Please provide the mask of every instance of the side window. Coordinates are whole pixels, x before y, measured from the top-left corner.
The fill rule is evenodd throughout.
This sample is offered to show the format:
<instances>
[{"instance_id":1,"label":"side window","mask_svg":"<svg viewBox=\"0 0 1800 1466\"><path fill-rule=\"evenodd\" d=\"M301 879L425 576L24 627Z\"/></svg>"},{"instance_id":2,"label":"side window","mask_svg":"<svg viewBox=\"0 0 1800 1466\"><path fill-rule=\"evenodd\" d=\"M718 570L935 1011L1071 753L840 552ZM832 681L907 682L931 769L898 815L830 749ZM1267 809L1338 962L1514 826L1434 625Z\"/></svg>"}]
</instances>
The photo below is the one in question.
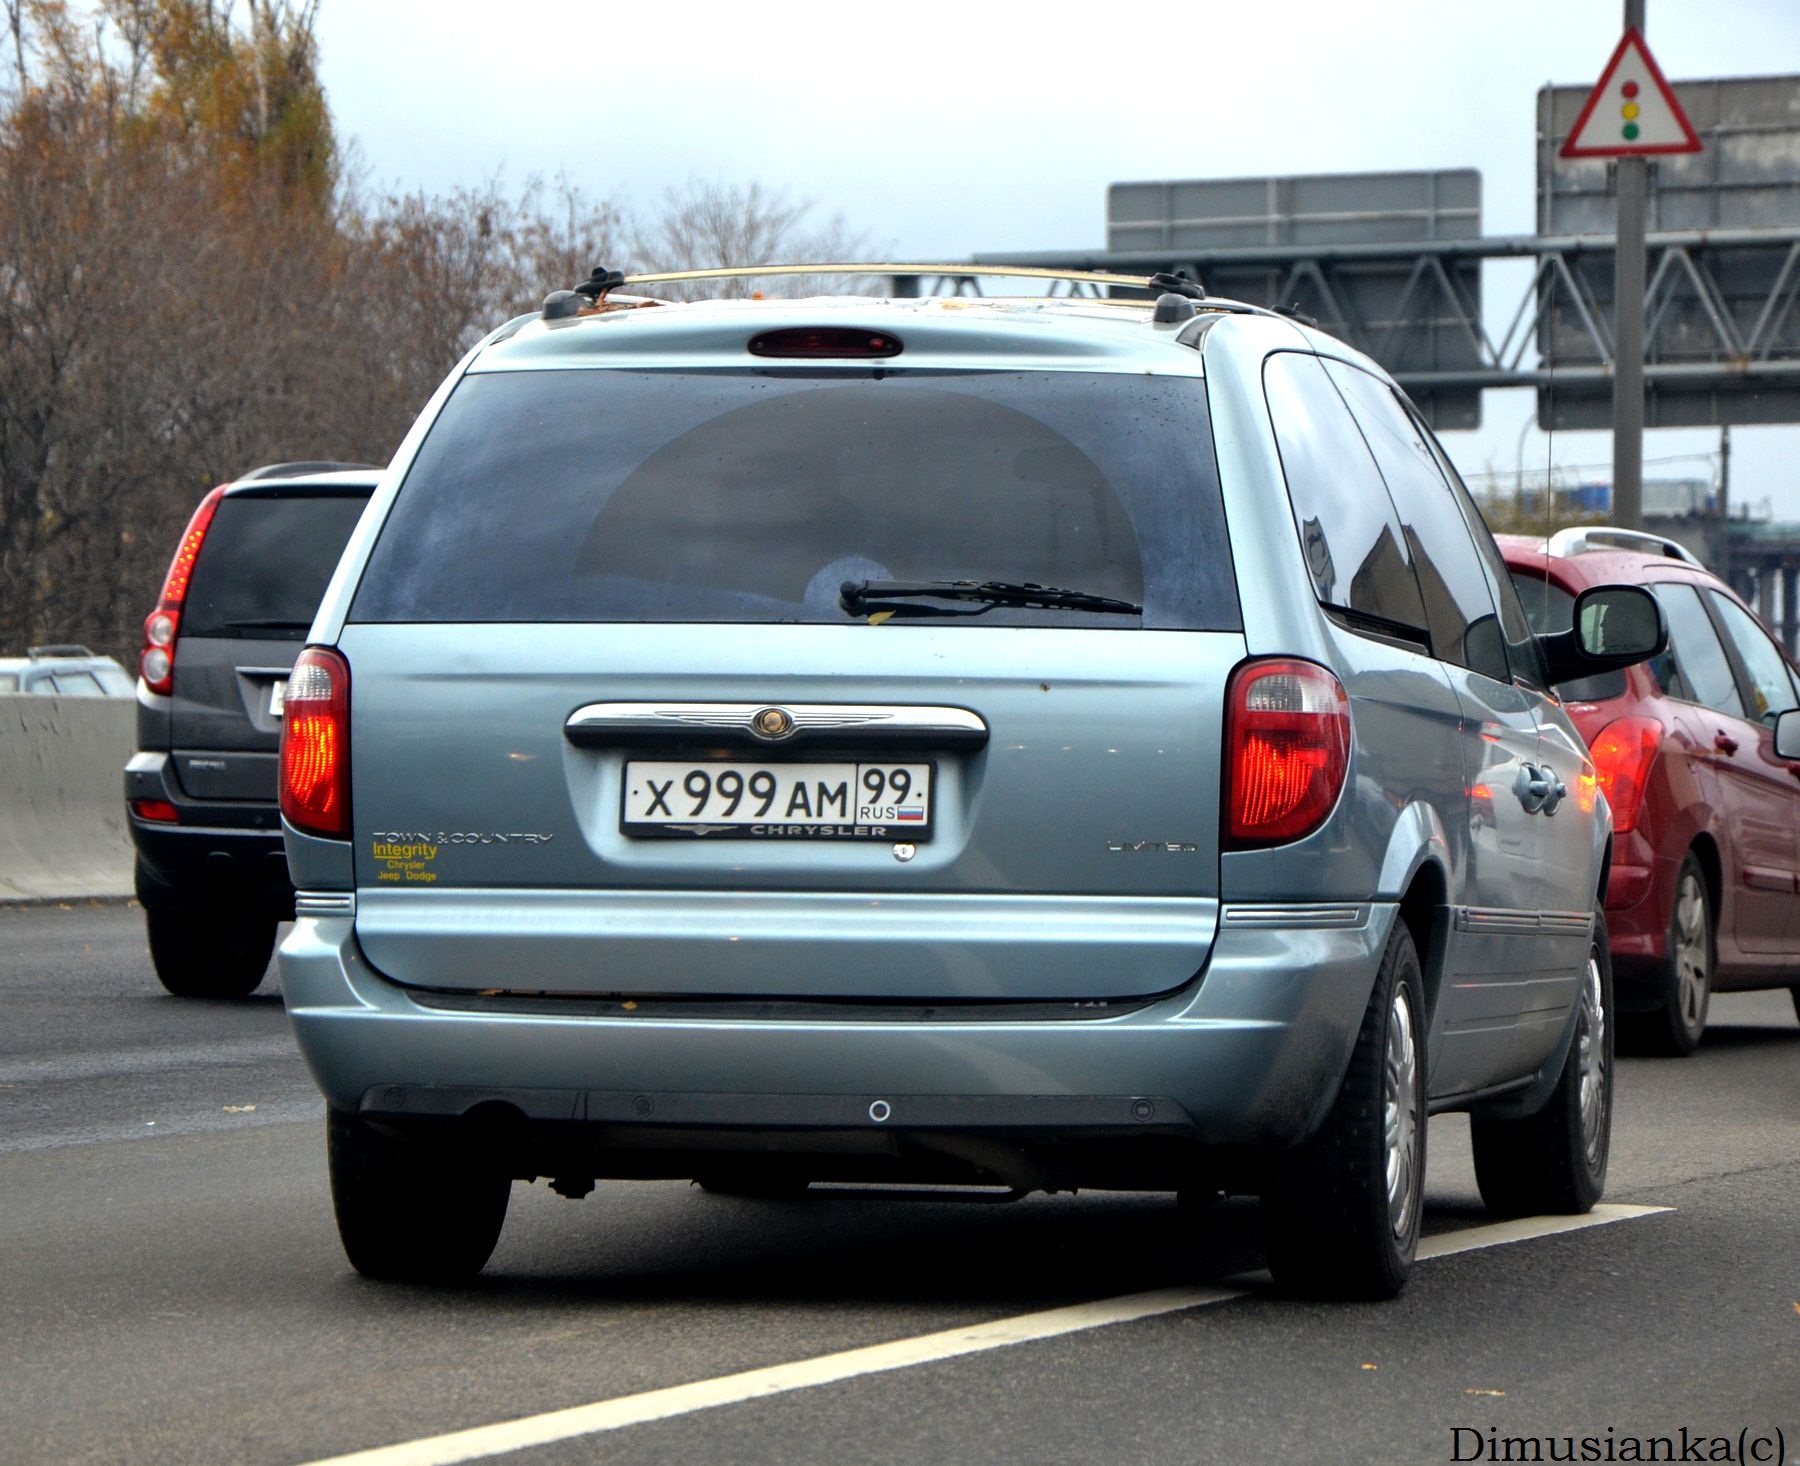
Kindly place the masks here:
<instances>
[{"instance_id":1,"label":"side window","mask_svg":"<svg viewBox=\"0 0 1800 1466\"><path fill-rule=\"evenodd\" d=\"M1326 364L1362 430L1399 516L1412 557L1437 656L1499 681L1511 680L1504 637L1487 575L1469 529L1419 428L1386 385L1363 371L1337 361Z\"/></svg>"},{"instance_id":2,"label":"side window","mask_svg":"<svg viewBox=\"0 0 1800 1466\"><path fill-rule=\"evenodd\" d=\"M1427 445L1461 512L1487 574L1490 591L1499 613L1509 663L1513 676L1539 690L1548 689L1548 676L1530 621L1513 580L1481 510L1468 491L1449 456L1427 426L1415 407L1408 402L1405 406L1423 442Z\"/></svg>"},{"instance_id":3,"label":"side window","mask_svg":"<svg viewBox=\"0 0 1800 1466\"><path fill-rule=\"evenodd\" d=\"M1429 624L1400 524L1381 477L1357 427L1315 356L1285 351L1268 357L1264 369L1265 392L1296 525L1319 602L1361 613L1418 633L1421 642Z\"/></svg>"},{"instance_id":4,"label":"side window","mask_svg":"<svg viewBox=\"0 0 1800 1466\"><path fill-rule=\"evenodd\" d=\"M1669 652L1653 668L1668 695L1738 717L1744 717L1744 709L1728 659L1696 590L1687 584L1665 583L1650 586L1663 608L1669 631Z\"/></svg>"},{"instance_id":5,"label":"side window","mask_svg":"<svg viewBox=\"0 0 1800 1466\"><path fill-rule=\"evenodd\" d=\"M63 695L89 697L98 697L104 694L96 678L85 672L65 672L52 675L51 682L56 693Z\"/></svg>"},{"instance_id":6,"label":"side window","mask_svg":"<svg viewBox=\"0 0 1800 1466\"><path fill-rule=\"evenodd\" d=\"M1727 634L1735 646L1748 672L1753 703L1749 716L1772 725L1777 715L1798 705L1784 656L1755 619L1736 602L1714 591L1708 591L1708 598L1724 622Z\"/></svg>"}]
</instances>

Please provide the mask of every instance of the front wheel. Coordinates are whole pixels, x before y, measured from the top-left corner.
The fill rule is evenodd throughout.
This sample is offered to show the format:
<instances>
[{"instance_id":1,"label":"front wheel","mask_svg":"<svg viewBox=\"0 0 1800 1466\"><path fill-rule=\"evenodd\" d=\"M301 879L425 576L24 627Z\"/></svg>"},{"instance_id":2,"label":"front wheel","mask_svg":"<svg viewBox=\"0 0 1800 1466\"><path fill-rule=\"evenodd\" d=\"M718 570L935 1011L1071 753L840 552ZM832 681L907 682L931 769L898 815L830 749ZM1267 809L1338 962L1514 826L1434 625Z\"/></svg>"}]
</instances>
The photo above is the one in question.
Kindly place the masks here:
<instances>
[{"instance_id":1,"label":"front wheel","mask_svg":"<svg viewBox=\"0 0 1800 1466\"><path fill-rule=\"evenodd\" d=\"M1395 1297L1405 1283L1417 1251L1425 1167L1424 1032L1420 965L1409 930L1399 921L1389 941L1340 1092L1320 1130L1297 1150L1278 1158L1262 1199L1267 1258L1276 1283L1285 1291L1317 1296L1380 1299Z\"/></svg>"},{"instance_id":2,"label":"front wheel","mask_svg":"<svg viewBox=\"0 0 1800 1466\"><path fill-rule=\"evenodd\" d=\"M473 1278L487 1262L500 1236L509 1198L511 1178L488 1164L386 1134L353 1115L332 1108L328 1113L328 1166L335 1215L345 1253L358 1272L377 1280L451 1284Z\"/></svg>"},{"instance_id":3,"label":"front wheel","mask_svg":"<svg viewBox=\"0 0 1800 1466\"><path fill-rule=\"evenodd\" d=\"M268 967L278 924L274 920L251 911L217 909L196 911L145 911L148 945L157 976L167 991L180 997L231 998L247 996L259 986Z\"/></svg>"},{"instance_id":4,"label":"front wheel","mask_svg":"<svg viewBox=\"0 0 1800 1466\"><path fill-rule=\"evenodd\" d=\"M1471 1138L1478 1188L1489 1209L1504 1217L1544 1213L1577 1214L1589 1211L1603 1194L1609 1156L1614 1070L1611 961L1603 915L1596 910L1584 972L1574 1034L1552 1097L1537 1113L1520 1118L1471 1117Z\"/></svg>"}]
</instances>

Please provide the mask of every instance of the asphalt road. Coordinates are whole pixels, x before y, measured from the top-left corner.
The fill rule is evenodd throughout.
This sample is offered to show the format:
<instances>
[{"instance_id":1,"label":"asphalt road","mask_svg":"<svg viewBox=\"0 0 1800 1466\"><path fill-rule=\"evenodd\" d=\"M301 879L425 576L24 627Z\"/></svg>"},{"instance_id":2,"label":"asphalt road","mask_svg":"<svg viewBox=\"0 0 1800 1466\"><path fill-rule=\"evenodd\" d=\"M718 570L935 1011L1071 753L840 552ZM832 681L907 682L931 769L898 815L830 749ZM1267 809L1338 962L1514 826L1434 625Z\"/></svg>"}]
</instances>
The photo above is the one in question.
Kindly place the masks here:
<instances>
[{"instance_id":1,"label":"asphalt road","mask_svg":"<svg viewBox=\"0 0 1800 1466\"><path fill-rule=\"evenodd\" d=\"M1189 1217L1166 1198L1084 1193L1003 1207L831 1200L761 1203L721 1199L675 1183L609 1184L578 1204L520 1185L496 1257L476 1286L449 1291L373 1285L352 1274L338 1249L324 1180L322 1109L288 1037L273 982L247 1003L204 1003L165 997L151 973L133 908L0 908L0 1462L304 1462L607 1401L628 1402L562 1425L565 1437L505 1457L532 1462L1443 1462L1544 1458L1800 1460L1800 1028L1785 992L1716 998L1712 1031L1693 1060L1623 1062L1608 1202L1669 1209L1467 1251L1485 1225L1457 1116L1431 1122L1427 1230L1448 1254L1421 1263L1402 1299L1388 1305L1314 1306L1265 1292L1251 1203ZM1151 1292L1150 1316L1094 1328L1094 1311L1043 1314ZM870 1356L846 1352L946 1332L953 1340ZM456 1457L436 1446L378 1457L379 1466ZM1073 1330L997 1348L977 1345L1071 1321ZM745 1385L706 1383L759 1368L774 1371ZM476 1441L487 1457L524 1437Z\"/></svg>"}]
</instances>

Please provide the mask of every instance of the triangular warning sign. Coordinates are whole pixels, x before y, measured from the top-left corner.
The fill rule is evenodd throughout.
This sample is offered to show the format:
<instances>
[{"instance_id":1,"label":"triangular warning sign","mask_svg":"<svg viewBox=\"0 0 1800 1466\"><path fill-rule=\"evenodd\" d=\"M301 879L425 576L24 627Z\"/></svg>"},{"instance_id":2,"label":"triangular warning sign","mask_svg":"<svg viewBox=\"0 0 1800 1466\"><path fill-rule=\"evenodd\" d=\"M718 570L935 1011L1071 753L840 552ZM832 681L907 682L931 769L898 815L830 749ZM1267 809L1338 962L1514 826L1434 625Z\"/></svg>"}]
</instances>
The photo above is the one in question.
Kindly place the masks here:
<instances>
[{"instance_id":1,"label":"triangular warning sign","mask_svg":"<svg viewBox=\"0 0 1800 1466\"><path fill-rule=\"evenodd\" d=\"M1703 150L1700 140L1636 28L1627 29L1559 153L1564 157L1593 157L1693 153Z\"/></svg>"}]
</instances>

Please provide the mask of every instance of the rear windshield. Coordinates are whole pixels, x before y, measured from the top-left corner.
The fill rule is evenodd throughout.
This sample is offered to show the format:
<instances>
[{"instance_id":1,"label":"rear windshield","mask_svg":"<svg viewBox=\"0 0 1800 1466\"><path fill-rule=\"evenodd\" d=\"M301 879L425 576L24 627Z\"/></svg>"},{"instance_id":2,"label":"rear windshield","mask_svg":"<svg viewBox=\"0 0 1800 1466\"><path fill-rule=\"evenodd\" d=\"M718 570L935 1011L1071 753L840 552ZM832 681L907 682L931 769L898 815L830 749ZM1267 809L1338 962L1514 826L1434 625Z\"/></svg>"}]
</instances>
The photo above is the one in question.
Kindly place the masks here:
<instances>
[{"instance_id":1,"label":"rear windshield","mask_svg":"<svg viewBox=\"0 0 1800 1466\"><path fill-rule=\"evenodd\" d=\"M223 497L205 537L183 608L181 632L186 636L304 639L326 586L366 502L366 493L279 496L239 493Z\"/></svg>"},{"instance_id":2,"label":"rear windshield","mask_svg":"<svg viewBox=\"0 0 1800 1466\"><path fill-rule=\"evenodd\" d=\"M1201 379L1139 375L1005 372L773 375L582 370L472 374L457 387L414 462L364 573L351 618L365 622L847 622L837 598L843 581L1002 580L1060 587L1142 604L1143 616L998 608L970 623L1236 629L1238 614Z\"/></svg>"}]
</instances>

